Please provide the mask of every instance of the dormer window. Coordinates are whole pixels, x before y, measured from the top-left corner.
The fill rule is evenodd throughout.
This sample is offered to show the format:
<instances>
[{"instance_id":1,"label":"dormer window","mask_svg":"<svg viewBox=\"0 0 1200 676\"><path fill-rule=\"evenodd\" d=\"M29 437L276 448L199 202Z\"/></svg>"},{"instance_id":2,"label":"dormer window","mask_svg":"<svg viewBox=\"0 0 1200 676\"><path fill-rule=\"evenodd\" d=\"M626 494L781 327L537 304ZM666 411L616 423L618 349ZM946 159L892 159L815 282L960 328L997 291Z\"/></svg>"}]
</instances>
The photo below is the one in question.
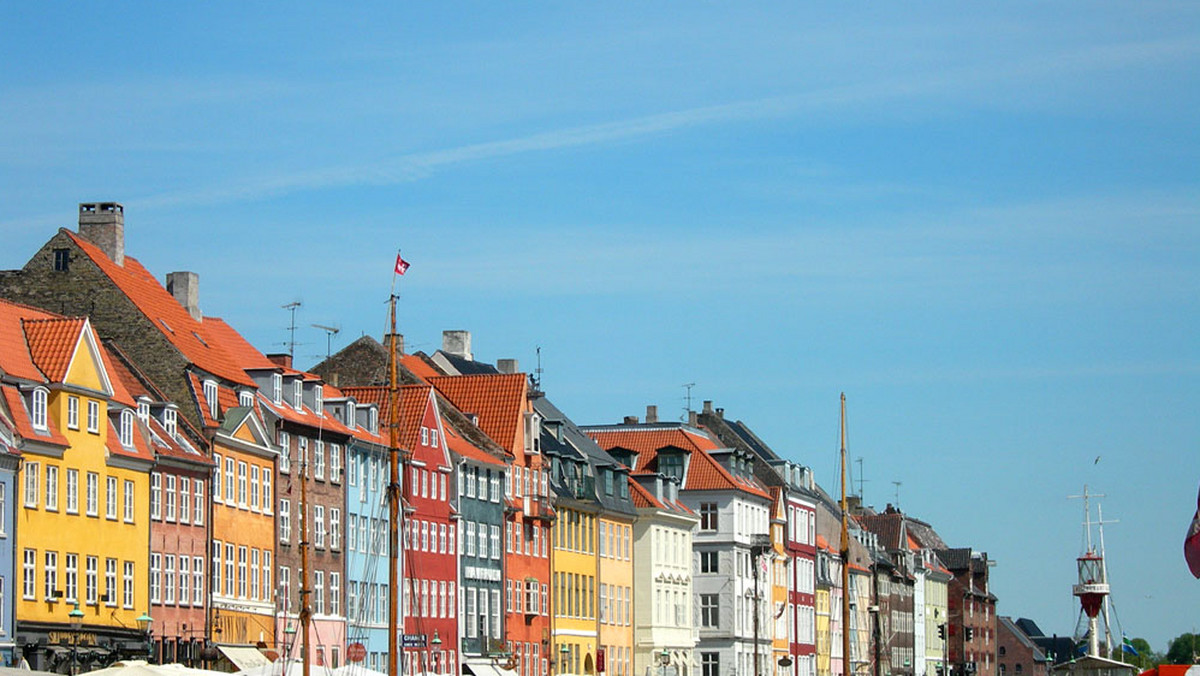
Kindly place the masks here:
<instances>
[{"instance_id":1,"label":"dormer window","mask_svg":"<svg viewBox=\"0 0 1200 676\"><path fill-rule=\"evenodd\" d=\"M666 453L660 452L658 456L658 473L674 478L682 482L683 476L683 469L684 459L682 454L678 452L672 452Z\"/></svg>"},{"instance_id":2,"label":"dormer window","mask_svg":"<svg viewBox=\"0 0 1200 676\"><path fill-rule=\"evenodd\" d=\"M303 389L303 385L301 380L298 378L293 381L293 391L292 395L293 399L293 407L298 411L302 410L303 406L303 399L302 395Z\"/></svg>"},{"instance_id":3,"label":"dormer window","mask_svg":"<svg viewBox=\"0 0 1200 676\"><path fill-rule=\"evenodd\" d=\"M218 389L217 382L210 380L206 380L203 384L203 394L207 403L209 413L211 418L216 419L219 414Z\"/></svg>"},{"instance_id":4,"label":"dormer window","mask_svg":"<svg viewBox=\"0 0 1200 676\"><path fill-rule=\"evenodd\" d=\"M349 400L346 402L345 417L345 424L353 429L356 425L356 406L354 401Z\"/></svg>"},{"instance_id":5,"label":"dormer window","mask_svg":"<svg viewBox=\"0 0 1200 676\"><path fill-rule=\"evenodd\" d=\"M147 422L150 414L150 405L148 401L142 399L138 401L137 415L143 422Z\"/></svg>"},{"instance_id":6,"label":"dormer window","mask_svg":"<svg viewBox=\"0 0 1200 676\"><path fill-rule=\"evenodd\" d=\"M254 396L252 392L245 390L243 390L238 392L239 406L244 407L252 407Z\"/></svg>"},{"instance_id":7,"label":"dormer window","mask_svg":"<svg viewBox=\"0 0 1200 676\"><path fill-rule=\"evenodd\" d=\"M368 429L373 434L378 432L378 412L377 408L372 406L368 410Z\"/></svg>"},{"instance_id":8,"label":"dormer window","mask_svg":"<svg viewBox=\"0 0 1200 676\"><path fill-rule=\"evenodd\" d=\"M128 409L123 409L120 414L119 440L123 447L128 448L133 448L133 431L134 415L132 411Z\"/></svg>"},{"instance_id":9,"label":"dormer window","mask_svg":"<svg viewBox=\"0 0 1200 676\"><path fill-rule=\"evenodd\" d=\"M163 412L163 425L169 435L173 436L176 434L177 424L177 410L173 407L166 407Z\"/></svg>"},{"instance_id":10,"label":"dormer window","mask_svg":"<svg viewBox=\"0 0 1200 676\"><path fill-rule=\"evenodd\" d=\"M275 404L279 404L282 399L283 384L282 381L282 375L278 373L272 373L272 400Z\"/></svg>"},{"instance_id":11,"label":"dormer window","mask_svg":"<svg viewBox=\"0 0 1200 676\"><path fill-rule=\"evenodd\" d=\"M31 423L36 430L43 431L47 431L47 413L48 391L42 388L36 388L32 394Z\"/></svg>"},{"instance_id":12,"label":"dormer window","mask_svg":"<svg viewBox=\"0 0 1200 676\"><path fill-rule=\"evenodd\" d=\"M314 412L318 415L323 415L324 410L323 393L323 385L316 383L314 391Z\"/></svg>"}]
</instances>

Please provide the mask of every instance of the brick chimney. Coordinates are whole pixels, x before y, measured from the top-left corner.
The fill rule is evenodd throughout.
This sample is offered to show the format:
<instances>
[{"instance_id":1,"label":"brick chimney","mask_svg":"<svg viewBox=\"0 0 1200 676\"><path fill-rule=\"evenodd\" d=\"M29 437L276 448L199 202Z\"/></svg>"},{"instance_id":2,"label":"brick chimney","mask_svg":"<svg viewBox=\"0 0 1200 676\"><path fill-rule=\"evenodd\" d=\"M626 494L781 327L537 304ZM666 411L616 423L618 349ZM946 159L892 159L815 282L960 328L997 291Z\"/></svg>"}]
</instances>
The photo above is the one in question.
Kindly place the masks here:
<instances>
[{"instance_id":1,"label":"brick chimney","mask_svg":"<svg viewBox=\"0 0 1200 676\"><path fill-rule=\"evenodd\" d=\"M622 424L629 425L637 425L639 421L637 416L624 416Z\"/></svg>"},{"instance_id":2,"label":"brick chimney","mask_svg":"<svg viewBox=\"0 0 1200 676\"><path fill-rule=\"evenodd\" d=\"M514 374L519 372L518 361L517 359L498 359L496 365L497 369L500 373L507 374Z\"/></svg>"},{"instance_id":3,"label":"brick chimney","mask_svg":"<svg viewBox=\"0 0 1200 676\"><path fill-rule=\"evenodd\" d=\"M202 314L198 305L198 273L183 271L168 273L166 280L166 289L189 313L197 321L202 320Z\"/></svg>"},{"instance_id":4,"label":"brick chimney","mask_svg":"<svg viewBox=\"0 0 1200 676\"><path fill-rule=\"evenodd\" d=\"M703 401L703 405L702 414L712 415L714 413L713 406L713 402L710 400Z\"/></svg>"},{"instance_id":5,"label":"brick chimney","mask_svg":"<svg viewBox=\"0 0 1200 676\"><path fill-rule=\"evenodd\" d=\"M471 335L469 331L463 330L445 330L443 333L443 340L442 351L449 354L469 360L473 360L473 356L471 350Z\"/></svg>"},{"instance_id":6,"label":"brick chimney","mask_svg":"<svg viewBox=\"0 0 1200 676\"><path fill-rule=\"evenodd\" d=\"M272 353L265 356L273 363L281 367L290 369L292 366L292 356L287 353Z\"/></svg>"},{"instance_id":7,"label":"brick chimney","mask_svg":"<svg viewBox=\"0 0 1200 676\"><path fill-rule=\"evenodd\" d=\"M645 420L646 423L658 423L657 409L657 405L647 405L646 409Z\"/></svg>"},{"instance_id":8,"label":"brick chimney","mask_svg":"<svg viewBox=\"0 0 1200 676\"><path fill-rule=\"evenodd\" d=\"M124 261L124 234L123 205L113 202L101 202L97 203L79 203L79 235L99 247L116 264L123 267Z\"/></svg>"}]
</instances>

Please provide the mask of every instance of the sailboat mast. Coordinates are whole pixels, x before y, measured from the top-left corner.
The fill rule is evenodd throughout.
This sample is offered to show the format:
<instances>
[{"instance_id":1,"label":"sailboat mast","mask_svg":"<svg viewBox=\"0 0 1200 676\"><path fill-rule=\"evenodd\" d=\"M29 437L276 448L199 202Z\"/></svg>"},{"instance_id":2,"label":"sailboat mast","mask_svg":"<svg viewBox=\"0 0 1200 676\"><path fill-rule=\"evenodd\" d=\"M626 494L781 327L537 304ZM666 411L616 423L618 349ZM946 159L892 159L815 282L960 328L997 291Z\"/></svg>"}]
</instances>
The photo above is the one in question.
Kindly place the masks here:
<instances>
[{"instance_id":1,"label":"sailboat mast","mask_svg":"<svg viewBox=\"0 0 1200 676\"><path fill-rule=\"evenodd\" d=\"M399 676L399 645L398 596L401 592L399 570L399 523L400 513L398 428L399 424L399 410L396 326L396 295L390 297L390 341L388 353L389 386L388 391L389 465L389 480L387 492L389 517L388 640L388 676Z\"/></svg>"},{"instance_id":2,"label":"sailboat mast","mask_svg":"<svg viewBox=\"0 0 1200 676\"><path fill-rule=\"evenodd\" d=\"M308 473L307 452L301 459L301 507L300 526L302 537L302 541L300 545L301 561L301 603L300 622L301 626L302 676L310 676L310 645L311 613L310 599L311 591L308 586L309 576L309 555L308 516L307 485Z\"/></svg>"},{"instance_id":3,"label":"sailboat mast","mask_svg":"<svg viewBox=\"0 0 1200 676\"><path fill-rule=\"evenodd\" d=\"M850 648L849 560L848 507L846 488L847 473L846 468L846 402L844 392L840 398L840 455L841 477L841 541L840 548L842 587L842 602L841 606L842 628L843 675L847 676L851 673L850 668L851 661Z\"/></svg>"}]
</instances>

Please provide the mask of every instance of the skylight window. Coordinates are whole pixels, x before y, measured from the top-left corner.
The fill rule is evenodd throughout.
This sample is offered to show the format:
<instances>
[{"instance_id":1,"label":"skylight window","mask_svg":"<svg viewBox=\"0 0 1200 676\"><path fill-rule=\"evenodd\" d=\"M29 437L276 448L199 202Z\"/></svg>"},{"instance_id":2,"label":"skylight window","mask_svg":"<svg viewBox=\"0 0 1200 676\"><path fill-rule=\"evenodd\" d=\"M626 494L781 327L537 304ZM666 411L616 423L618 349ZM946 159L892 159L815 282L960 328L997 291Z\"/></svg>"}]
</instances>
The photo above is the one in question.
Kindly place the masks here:
<instances>
[{"instance_id":1,"label":"skylight window","mask_svg":"<svg viewBox=\"0 0 1200 676\"><path fill-rule=\"evenodd\" d=\"M167 323L165 319L159 318L159 321L166 330L174 335L174 331L171 326Z\"/></svg>"}]
</instances>

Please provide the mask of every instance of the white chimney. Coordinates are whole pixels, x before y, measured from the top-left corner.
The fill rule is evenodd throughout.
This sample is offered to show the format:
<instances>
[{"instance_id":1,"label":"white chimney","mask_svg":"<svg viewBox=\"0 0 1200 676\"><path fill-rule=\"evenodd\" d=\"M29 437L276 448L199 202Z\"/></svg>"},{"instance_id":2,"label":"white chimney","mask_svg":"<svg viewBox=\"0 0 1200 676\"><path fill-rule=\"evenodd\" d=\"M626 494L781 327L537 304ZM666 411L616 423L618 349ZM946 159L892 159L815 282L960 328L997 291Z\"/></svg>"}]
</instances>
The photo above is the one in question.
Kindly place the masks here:
<instances>
[{"instance_id":1,"label":"white chimney","mask_svg":"<svg viewBox=\"0 0 1200 676\"><path fill-rule=\"evenodd\" d=\"M445 330L443 333L443 340L442 351L449 354L469 360L473 360L473 356L471 350L471 335L469 331L463 330Z\"/></svg>"},{"instance_id":2,"label":"white chimney","mask_svg":"<svg viewBox=\"0 0 1200 676\"><path fill-rule=\"evenodd\" d=\"M498 359L496 365L497 369L500 373L509 374L514 374L519 372L518 363L518 359Z\"/></svg>"}]
</instances>

